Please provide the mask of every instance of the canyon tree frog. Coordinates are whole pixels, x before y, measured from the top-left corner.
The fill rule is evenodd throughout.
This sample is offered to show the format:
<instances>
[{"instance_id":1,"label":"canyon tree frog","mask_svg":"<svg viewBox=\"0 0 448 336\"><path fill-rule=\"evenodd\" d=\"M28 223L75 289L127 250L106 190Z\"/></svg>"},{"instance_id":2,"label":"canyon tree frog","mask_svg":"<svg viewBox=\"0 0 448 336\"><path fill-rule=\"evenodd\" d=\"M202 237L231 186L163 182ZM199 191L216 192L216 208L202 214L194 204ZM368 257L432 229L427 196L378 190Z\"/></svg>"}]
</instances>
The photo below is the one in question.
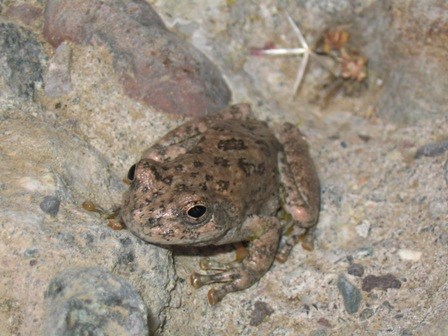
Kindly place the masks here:
<instances>
[{"instance_id":1,"label":"canyon tree frog","mask_svg":"<svg viewBox=\"0 0 448 336\"><path fill-rule=\"evenodd\" d=\"M317 222L320 198L318 177L306 143L300 131L289 123L283 125L277 138L265 123L254 118L248 104L237 104L229 107L214 115L192 120L171 131L153 146L144 152L140 161L130 168L128 178L132 181L128 191L124 194L120 217L130 231L147 242L162 245L187 245L192 246L219 245L238 242L248 242L247 255L242 261L225 264L211 260L202 262L201 267L207 270L207 274L193 273L191 281L195 287L216 283L223 283L219 287L211 289L208 294L209 303L216 304L228 293L244 289L256 283L270 267L275 258L285 260L299 236L307 230L312 230ZM285 223L278 218L279 211L288 212L290 220ZM285 233L289 234L279 250L280 237Z\"/></svg>"}]
</instances>

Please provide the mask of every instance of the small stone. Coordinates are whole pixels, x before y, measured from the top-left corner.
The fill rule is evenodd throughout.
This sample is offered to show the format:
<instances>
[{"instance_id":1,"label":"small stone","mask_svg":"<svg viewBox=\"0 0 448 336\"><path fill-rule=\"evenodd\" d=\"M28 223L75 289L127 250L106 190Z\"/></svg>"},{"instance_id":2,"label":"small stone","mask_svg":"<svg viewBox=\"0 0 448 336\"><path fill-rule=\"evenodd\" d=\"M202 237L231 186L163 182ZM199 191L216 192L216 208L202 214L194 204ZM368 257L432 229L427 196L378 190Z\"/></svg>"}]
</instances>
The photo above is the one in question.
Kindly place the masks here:
<instances>
[{"instance_id":1,"label":"small stone","mask_svg":"<svg viewBox=\"0 0 448 336\"><path fill-rule=\"evenodd\" d=\"M262 301L256 301L254 304L254 309L252 312L251 319L249 323L252 326L257 326L261 324L266 316L270 316L274 311L268 304Z\"/></svg>"},{"instance_id":2,"label":"small stone","mask_svg":"<svg viewBox=\"0 0 448 336\"><path fill-rule=\"evenodd\" d=\"M419 261L421 259L422 253L421 251L416 251L408 249L402 249L398 250L398 252L399 257L403 260L415 261Z\"/></svg>"},{"instance_id":3,"label":"small stone","mask_svg":"<svg viewBox=\"0 0 448 336\"><path fill-rule=\"evenodd\" d=\"M344 305L346 310L349 314L353 314L358 311L361 300L361 294L358 288L351 284L343 275L339 275L337 285L340 292L343 297Z\"/></svg>"},{"instance_id":4,"label":"small stone","mask_svg":"<svg viewBox=\"0 0 448 336\"><path fill-rule=\"evenodd\" d=\"M100 269L90 268L68 270L56 276L49 285L44 295L47 307L43 335L145 335L149 334L147 322L148 314L146 307L139 294L126 281Z\"/></svg>"},{"instance_id":5,"label":"small stone","mask_svg":"<svg viewBox=\"0 0 448 336\"><path fill-rule=\"evenodd\" d=\"M389 312L393 310L393 306L391 305L389 301L385 301L381 304L380 308L384 308L385 309Z\"/></svg>"},{"instance_id":6,"label":"small stone","mask_svg":"<svg viewBox=\"0 0 448 336\"><path fill-rule=\"evenodd\" d=\"M440 141L427 144L421 147L416 151L415 158L417 159L423 156L432 157L441 155L446 151L448 150L448 140L442 140L444 141Z\"/></svg>"},{"instance_id":7,"label":"small stone","mask_svg":"<svg viewBox=\"0 0 448 336\"><path fill-rule=\"evenodd\" d=\"M374 310L370 308L365 308L360 314L360 318L362 321L365 320L369 319L374 314Z\"/></svg>"},{"instance_id":8,"label":"small stone","mask_svg":"<svg viewBox=\"0 0 448 336\"><path fill-rule=\"evenodd\" d=\"M56 216L59 211L60 205L60 201L57 197L53 196L45 196L43 200L40 204L40 206L41 210L48 214L52 216Z\"/></svg>"},{"instance_id":9,"label":"small stone","mask_svg":"<svg viewBox=\"0 0 448 336\"><path fill-rule=\"evenodd\" d=\"M36 248L29 248L24 251L24 256L28 258L37 258L35 257L39 256L39 250Z\"/></svg>"},{"instance_id":10,"label":"small stone","mask_svg":"<svg viewBox=\"0 0 448 336\"><path fill-rule=\"evenodd\" d=\"M347 270L348 274L359 277L362 277L364 273L364 268L362 265L355 263L351 263L353 264L350 264Z\"/></svg>"},{"instance_id":11,"label":"small stone","mask_svg":"<svg viewBox=\"0 0 448 336\"><path fill-rule=\"evenodd\" d=\"M329 320L325 318L322 317L317 320L317 323L327 328L332 328L332 326Z\"/></svg>"},{"instance_id":12,"label":"small stone","mask_svg":"<svg viewBox=\"0 0 448 336\"><path fill-rule=\"evenodd\" d=\"M64 42L56 48L54 56L51 59L44 79L45 89L45 94L50 97L59 97L64 95L72 91L71 77L70 73L71 59L71 49L68 43Z\"/></svg>"},{"instance_id":13,"label":"small stone","mask_svg":"<svg viewBox=\"0 0 448 336\"><path fill-rule=\"evenodd\" d=\"M369 235L370 229L370 222L366 220L363 220L361 224L357 225L355 229L358 235L364 238L365 238Z\"/></svg>"},{"instance_id":14,"label":"small stone","mask_svg":"<svg viewBox=\"0 0 448 336\"><path fill-rule=\"evenodd\" d=\"M355 250L354 257L358 259L367 258L373 256L375 253L374 249L370 247L369 247L360 248L360 249L356 251Z\"/></svg>"},{"instance_id":15,"label":"small stone","mask_svg":"<svg viewBox=\"0 0 448 336\"><path fill-rule=\"evenodd\" d=\"M388 275L377 276L373 275L369 275L364 278L362 284L362 290L369 292L373 289L376 288L384 290L386 290L390 288L395 288L397 289L401 287L401 282L395 276L391 274L386 274Z\"/></svg>"}]
</instances>

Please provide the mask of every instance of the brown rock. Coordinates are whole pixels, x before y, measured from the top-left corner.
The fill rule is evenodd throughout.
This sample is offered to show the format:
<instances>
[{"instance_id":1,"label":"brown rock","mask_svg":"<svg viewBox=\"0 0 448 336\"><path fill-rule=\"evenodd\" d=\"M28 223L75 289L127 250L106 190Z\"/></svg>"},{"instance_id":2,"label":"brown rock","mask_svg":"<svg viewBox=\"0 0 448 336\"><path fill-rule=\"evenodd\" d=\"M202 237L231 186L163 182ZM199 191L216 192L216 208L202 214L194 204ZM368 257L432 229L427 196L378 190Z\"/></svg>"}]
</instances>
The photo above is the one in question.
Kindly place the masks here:
<instances>
[{"instance_id":1,"label":"brown rock","mask_svg":"<svg viewBox=\"0 0 448 336\"><path fill-rule=\"evenodd\" d=\"M397 289L401 287L401 283L399 279L397 279L394 275L390 274L378 276L373 275L369 275L364 278L362 284L362 290L369 292L373 289L376 288L383 289L381 290L386 290L390 288L395 288Z\"/></svg>"},{"instance_id":2,"label":"brown rock","mask_svg":"<svg viewBox=\"0 0 448 336\"><path fill-rule=\"evenodd\" d=\"M181 115L197 116L217 111L226 106L230 98L230 92L216 67L202 54L173 33L167 30L162 21L147 2L140 0L125 1L119 0L104 2L97 0L92 1L80 0L49 0L45 9L45 23L44 32L46 40L55 47L67 40L82 44L97 42L106 44L114 58L114 68L123 83L124 90L130 97L144 102L161 111Z\"/></svg>"}]
</instances>

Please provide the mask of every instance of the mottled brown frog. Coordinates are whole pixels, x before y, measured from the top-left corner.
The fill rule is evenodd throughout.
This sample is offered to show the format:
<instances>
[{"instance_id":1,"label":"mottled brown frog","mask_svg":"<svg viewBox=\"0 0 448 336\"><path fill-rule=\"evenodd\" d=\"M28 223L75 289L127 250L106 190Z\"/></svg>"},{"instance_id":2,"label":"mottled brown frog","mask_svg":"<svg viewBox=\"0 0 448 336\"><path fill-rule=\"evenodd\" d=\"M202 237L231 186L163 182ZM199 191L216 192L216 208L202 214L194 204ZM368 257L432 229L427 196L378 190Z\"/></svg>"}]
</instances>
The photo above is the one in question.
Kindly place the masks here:
<instances>
[{"instance_id":1,"label":"mottled brown frog","mask_svg":"<svg viewBox=\"0 0 448 336\"><path fill-rule=\"evenodd\" d=\"M276 255L278 260L285 260L299 236L316 225L320 201L318 177L306 143L300 131L289 123L284 124L277 139L265 123L254 118L248 104L238 104L227 108L217 114L192 120L171 131L153 146L143 153L141 160L130 168L128 177L132 182L128 191L124 194L120 217L130 231L147 242L162 245L188 245L192 246L219 245L237 242L248 242L248 254L242 261L225 264L210 260L201 262L201 268L208 270L207 274L192 273L191 282L196 288L213 283L223 283L220 287L211 289L208 296L210 304L216 304L228 293L248 288L258 281L270 267ZM277 217L281 208L290 214L291 219L285 223ZM287 231L288 235L279 251L280 237Z\"/></svg>"}]
</instances>

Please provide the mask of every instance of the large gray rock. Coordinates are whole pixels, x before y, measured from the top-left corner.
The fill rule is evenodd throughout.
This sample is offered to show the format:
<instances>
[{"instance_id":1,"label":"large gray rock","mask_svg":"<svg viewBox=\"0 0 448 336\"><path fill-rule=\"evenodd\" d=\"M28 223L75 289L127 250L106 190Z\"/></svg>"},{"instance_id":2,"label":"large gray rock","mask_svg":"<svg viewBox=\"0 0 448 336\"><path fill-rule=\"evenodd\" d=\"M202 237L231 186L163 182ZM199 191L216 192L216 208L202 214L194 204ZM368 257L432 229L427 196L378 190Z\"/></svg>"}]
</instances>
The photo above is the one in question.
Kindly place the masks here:
<instances>
[{"instance_id":1,"label":"large gray rock","mask_svg":"<svg viewBox=\"0 0 448 336\"><path fill-rule=\"evenodd\" d=\"M103 270L94 268L85 269L69 269L56 276L51 282L44 296L46 301L46 318L42 334L55 336L86 335L102 335L137 336L148 335L147 309L145 304L140 296L129 283Z\"/></svg>"}]
</instances>

